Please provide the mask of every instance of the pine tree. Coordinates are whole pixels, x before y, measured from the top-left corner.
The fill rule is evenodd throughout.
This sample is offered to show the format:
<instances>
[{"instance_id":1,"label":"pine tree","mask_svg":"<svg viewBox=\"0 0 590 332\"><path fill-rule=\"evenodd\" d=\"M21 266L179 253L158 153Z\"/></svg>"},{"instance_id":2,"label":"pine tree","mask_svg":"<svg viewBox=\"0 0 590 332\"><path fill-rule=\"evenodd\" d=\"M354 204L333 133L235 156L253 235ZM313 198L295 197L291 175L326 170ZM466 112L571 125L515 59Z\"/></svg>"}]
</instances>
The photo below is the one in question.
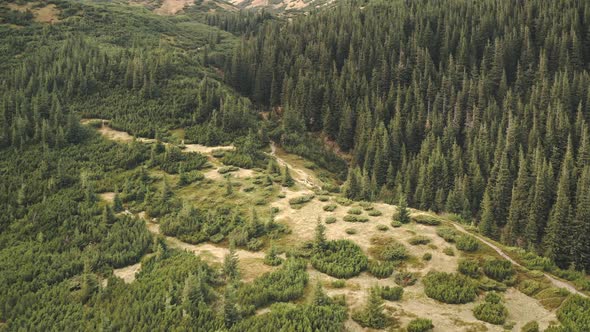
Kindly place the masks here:
<instances>
[{"instance_id":1,"label":"pine tree","mask_svg":"<svg viewBox=\"0 0 590 332\"><path fill-rule=\"evenodd\" d=\"M410 222L410 212L407 206L407 200L405 195L401 194L399 199L398 210L396 215L394 215L394 221L397 221L403 224L406 224Z\"/></svg>"},{"instance_id":2,"label":"pine tree","mask_svg":"<svg viewBox=\"0 0 590 332\"><path fill-rule=\"evenodd\" d=\"M324 291L320 280L318 279L316 282L316 284L313 295L312 301L312 305L319 306L325 306L331 304L331 299L326 295Z\"/></svg>"},{"instance_id":3,"label":"pine tree","mask_svg":"<svg viewBox=\"0 0 590 332\"><path fill-rule=\"evenodd\" d=\"M326 228L325 225L318 219L315 231L314 243L314 247L317 252L320 252L324 250L326 246L327 241L325 232Z\"/></svg>"},{"instance_id":4,"label":"pine tree","mask_svg":"<svg viewBox=\"0 0 590 332\"><path fill-rule=\"evenodd\" d=\"M482 203L482 216L479 225L480 232L484 235L490 237L496 237L496 224L494 220L493 209L493 205L489 194L486 190Z\"/></svg>"},{"instance_id":5,"label":"pine tree","mask_svg":"<svg viewBox=\"0 0 590 332\"><path fill-rule=\"evenodd\" d=\"M225 289L224 293L223 302L223 315L225 327L229 329L240 320L240 314L236 304L237 300L236 299L235 290L233 285L228 285Z\"/></svg>"},{"instance_id":6,"label":"pine tree","mask_svg":"<svg viewBox=\"0 0 590 332\"><path fill-rule=\"evenodd\" d=\"M381 297L381 292L379 286L374 286L370 288L367 302L363 310L360 312L353 314L353 318L357 321L364 327L368 327L376 329L382 329L389 325L389 320L383 312L383 305L384 301Z\"/></svg>"},{"instance_id":7,"label":"pine tree","mask_svg":"<svg viewBox=\"0 0 590 332\"><path fill-rule=\"evenodd\" d=\"M530 178L527 161L522 149L519 154L519 169L517 179L513 187L509 212L508 222L503 232L503 241L512 245L516 243L523 245L521 237L522 237L527 220L529 205L528 207L530 184Z\"/></svg>"},{"instance_id":8,"label":"pine tree","mask_svg":"<svg viewBox=\"0 0 590 332\"><path fill-rule=\"evenodd\" d=\"M231 196L233 193L233 184L231 180L231 174L229 174L226 176L226 180L225 187L226 188L225 195L227 196Z\"/></svg>"},{"instance_id":9,"label":"pine tree","mask_svg":"<svg viewBox=\"0 0 590 332\"><path fill-rule=\"evenodd\" d=\"M118 192L119 191L116 191L113 200L113 209L115 213L118 213L123 211L124 209L122 201Z\"/></svg>"},{"instance_id":10,"label":"pine tree","mask_svg":"<svg viewBox=\"0 0 590 332\"><path fill-rule=\"evenodd\" d=\"M294 185L294 181L290 173L289 167L286 164L285 166L282 177L282 186L287 187L291 187Z\"/></svg>"},{"instance_id":11,"label":"pine tree","mask_svg":"<svg viewBox=\"0 0 590 332\"><path fill-rule=\"evenodd\" d=\"M575 217L573 223L573 229L572 254L576 268L581 270L590 271L590 237L588 236L590 233L590 166L587 166L583 169L581 177L578 182L578 191Z\"/></svg>"},{"instance_id":12,"label":"pine tree","mask_svg":"<svg viewBox=\"0 0 590 332\"><path fill-rule=\"evenodd\" d=\"M240 274L238 264L239 259L238 258L234 244L230 244L229 253L225 255L223 265L223 272L226 278L230 282L237 282L240 278Z\"/></svg>"},{"instance_id":13,"label":"pine tree","mask_svg":"<svg viewBox=\"0 0 590 332\"><path fill-rule=\"evenodd\" d=\"M570 255L572 228L571 224L572 214L570 195L570 182L571 170L569 169L566 161L564 161L559 181L556 202L552 210L547 227L547 232L543 240L546 256L550 258L561 268L567 268L572 260Z\"/></svg>"}]
</instances>

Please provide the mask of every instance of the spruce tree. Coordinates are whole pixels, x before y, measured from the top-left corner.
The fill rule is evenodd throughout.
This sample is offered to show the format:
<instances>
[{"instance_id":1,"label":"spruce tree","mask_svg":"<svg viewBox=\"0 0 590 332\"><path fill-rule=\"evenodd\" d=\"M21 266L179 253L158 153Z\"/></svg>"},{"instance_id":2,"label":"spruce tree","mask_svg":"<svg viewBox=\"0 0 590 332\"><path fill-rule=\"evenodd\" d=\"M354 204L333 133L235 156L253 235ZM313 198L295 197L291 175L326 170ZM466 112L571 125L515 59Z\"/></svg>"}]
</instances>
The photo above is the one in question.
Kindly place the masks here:
<instances>
[{"instance_id":1,"label":"spruce tree","mask_svg":"<svg viewBox=\"0 0 590 332\"><path fill-rule=\"evenodd\" d=\"M282 186L285 187L291 187L294 185L294 181L290 173L289 167L286 164L285 166L282 177Z\"/></svg>"},{"instance_id":2,"label":"spruce tree","mask_svg":"<svg viewBox=\"0 0 590 332\"><path fill-rule=\"evenodd\" d=\"M529 205L528 207L530 184L530 178L527 161L522 149L519 154L519 169L517 179L513 187L509 212L508 222L503 232L503 240L507 243L512 245L516 244L523 245L521 238L527 221Z\"/></svg>"},{"instance_id":3,"label":"spruce tree","mask_svg":"<svg viewBox=\"0 0 590 332\"><path fill-rule=\"evenodd\" d=\"M405 195L401 194L399 199L398 210L396 215L394 215L394 221L398 221L403 224L406 224L410 222L410 212L407 205L407 200Z\"/></svg>"},{"instance_id":4,"label":"spruce tree","mask_svg":"<svg viewBox=\"0 0 590 332\"><path fill-rule=\"evenodd\" d=\"M573 223L573 229L572 254L576 268L581 270L590 271L590 186L590 166L587 166L583 169L581 177L578 182L578 191L575 216Z\"/></svg>"},{"instance_id":5,"label":"spruce tree","mask_svg":"<svg viewBox=\"0 0 590 332\"><path fill-rule=\"evenodd\" d=\"M494 218L493 209L493 205L489 194L486 190L482 203L482 214L481 219L478 226L481 233L486 236L491 237L496 237L496 224Z\"/></svg>"}]
</instances>

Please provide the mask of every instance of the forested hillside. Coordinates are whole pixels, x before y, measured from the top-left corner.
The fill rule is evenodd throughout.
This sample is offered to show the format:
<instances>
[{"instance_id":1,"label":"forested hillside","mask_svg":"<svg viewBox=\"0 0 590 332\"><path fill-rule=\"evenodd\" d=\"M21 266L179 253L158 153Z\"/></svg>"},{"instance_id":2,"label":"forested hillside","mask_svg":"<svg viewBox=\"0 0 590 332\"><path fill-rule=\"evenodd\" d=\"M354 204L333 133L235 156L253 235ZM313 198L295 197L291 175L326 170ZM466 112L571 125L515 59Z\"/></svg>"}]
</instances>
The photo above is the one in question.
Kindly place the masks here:
<instances>
[{"instance_id":1,"label":"forested hillside","mask_svg":"<svg viewBox=\"0 0 590 332\"><path fill-rule=\"evenodd\" d=\"M344 192L347 197L396 203L403 197L415 208L460 214L466 221L474 218L483 234L548 256L563 268L590 269L590 130L590 77L587 70L590 60L590 3L583 1L511 1L501 0L477 2L455 0L451 1L346 1L334 9L299 18L285 24L271 22L258 34L242 41L226 65L226 81L264 107L282 115L275 137L287 146L297 145L307 131L350 156L351 161Z\"/></svg>"}]
</instances>

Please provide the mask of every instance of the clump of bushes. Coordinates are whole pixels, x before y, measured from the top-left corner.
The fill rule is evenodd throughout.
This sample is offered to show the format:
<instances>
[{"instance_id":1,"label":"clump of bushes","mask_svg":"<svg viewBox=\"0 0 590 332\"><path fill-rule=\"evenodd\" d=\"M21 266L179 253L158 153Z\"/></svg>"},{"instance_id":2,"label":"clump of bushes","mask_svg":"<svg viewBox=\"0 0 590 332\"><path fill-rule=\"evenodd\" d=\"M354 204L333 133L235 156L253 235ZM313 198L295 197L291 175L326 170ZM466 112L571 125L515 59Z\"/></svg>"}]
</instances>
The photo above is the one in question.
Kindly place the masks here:
<instances>
[{"instance_id":1,"label":"clump of bushes","mask_svg":"<svg viewBox=\"0 0 590 332\"><path fill-rule=\"evenodd\" d=\"M395 228L398 228L402 226L402 223L396 220L395 220L391 222L391 226Z\"/></svg>"},{"instance_id":2,"label":"clump of bushes","mask_svg":"<svg viewBox=\"0 0 590 332\"><path fill-rule=\"evenodd\" d=\"M385 287L381 287L380 292L381 296L384 300L393 301L399 301L402 297L404 291L403 287L397 286L392 287L388 286L383 286Z\"/></svg>"},{"instance_id":3,"label":"clump of bushes","mask_svg":"<svg viewBox=\"0 0 590 332\"><path fill-rule=\"evenodd\" d=\"M337 278L349 278L357 275L364 270L365 270L368 264L368 259L364 254L358 245L351 241L347 240L337 240L335 241L327 241L321 250L319 250L312 256L311 261L313 267L319 271Z\"/></svg>"},{"instance_id":4,"label":"clump of bushes","mask_svg":"<svg viewBox=\"0 0 590 332\"><path fill-rule=\"evenodd\" d=\"M480 304L473 309L474 316L478 319L489 323L497 325L501 325L505 323L508 314L508 310L506 308L502 303L502 299L501 296L494 292L489 292L485 298L484 303Z\"/></svg>"},{"instance_id":5,"label":"clump of bushes","mask_svg":"<svg viewBox=\"0 0 590 332\"><path fill-rule=\"evenodd\" d=\"M438 218L433 216L421 214L414 217L413 216L413 220L417 223L430 226L437 226L441 224L441 220Z\"/></svg>"},{"instance_id":6,"label":"clump of bushes","mask_svg":"<svg viewBox=\"0 0 590 332\"><path fill-rule=\"evenodd\" d=\"M457 249L462 250L460 251L472 252L476 251L479 247L479 243L475 237L467 235L463 235L456 238L456 245Z\"/></svg>"},{"instance_id":7,"label":"clump of bushes","mask_svg":"<svg viewBox=\"0 0 590 332\"><path fill-rule=\"evenodd\" d=\"M377 230L382 231L387 231L388 229L388 227L387 226L382 224L379 224L376 226Z\"/></svg>"},{"instance_id":8,"label":"clump of bushes","mask_svg":"<svg viewBox=\"0 0 590 332\"><path fill-rule=\"evenodd\" d=\"M500 282L494 280L484 276L484 277L479 280L479 289L483 291L496 291L503 292L507 290L507 286L504 283Z\"/></svg>"},{"instance_id":9,"label":"clump of bushes","mask_svg":"<svg viewBox=\"0 0 590 332\"><path fill-rule=\"evenodd\" d=\"M310 202L315 196L312 194L308 194L310 195L304 195L290 199L288 203L292 206L290 207L300 207L304 204Z\"/></svg>"},{"instance_id":10,"label":"clump of bushes","mask_svg":"<svg viewBox=\"0 0 590 332\"><path fill-rule=\"evenodd\" d=\"M332 224L336 222L337 220L337 218L332 216L329 216L325 218L325 223L328 224Z\"/></svg>"},{"instance_id":11,"label":"clump of bushes","mask_svg":"<svg viewBox=\"0 0 590 332\"><path fill-rule=\"evenodd\" d=\"M528 296L532 296L538 292L542 289L541 285L539 282L532 280L528 279L523 281L519 284L518 289L523 293Z\"/></svg>"},{"instance_id":12,"label":"clump of bushes","mask_svg":"<svg viewBox=\"0 0 590 332\"><path fill-rule=\"evenodd\" d=\"M470 302L474 300L476 296L476 285L469 279L463 275L440 272L434 272L430 271L423 279L423 283L425 287L425 294L429 297L442 302L450 304L462 304Z\"/></svg>"},{"instance_id":13,"label":"clump of bushes","mask_svg":"<svg viewBox=\"0 0 590 332\"><path fill-rule=\"evenodd\" d=\"M479 265L477 261L468 259L464 259L459 261L458 267L458 271L462 274L473 278L477 278L480 276Z\"/></svg>"},{"instance_id":14,"label":"clump of bushes","mask_svg":"<svg viewBox=\"0 0 590 332\"><path fill-rule=\"evenodd\" d=\"M382 262L371 260L368 264L368 271L375 277L381 279L387 278L387 277L391 276L394 270L394 264L390 262Z\"/></svg>"},{"instance_id":15,"label":"clump of bushes","mask_svg":"<svg viewBox=\"0 0 590 332\"><path fill-rule=\"evenodd\" d=\"M417 236L415 236L409 239L408 242L413 245L424 245L430 243L431 239L425 236L419 235Z\"/></svg>"},{"instance_id":16,"label":"clump of bushes","mask_svg":"<svg viewBox=\"0 0 590 332\"><path fill-rule=\"evenodd\" d=\"M319 196L318 199L318 200L322 202L326 202L329 201L329 197L327 196L321 195L323 196Z\"/></svg>"},{"instance_id":17,"label":"clump of bushes","mask_svg":"<svg viewBox=\"0 0 590 332\"><path fill-rule=\"evenodd\" d=\"M396 273L394 277L394 281L399 285L403 287L411 286L415 284L418 278L416 274L411 272L403 271Z\"/></svg>"},{"instance_id":18,"label":"clump of bushes","mask_svg":"<svg viewBox=\"0 0 590 332\"><path fill-rule=\"evenodd\" d=\"M494 280L502 282L506 280L511 278L515 273L512 263L506 260L500 259L493 259L487 260L484 264L483 269L484 273L490 278Z\"/></svg>"},{"instance_id":19,"label":"clump of bushes","mask_svg":"<svg viewBox=\"0 0 590 332\"><path fill-rule=\"evenodd\" d=\"M357 230L353 228L347 228L345 231L346 233L350 235L354 235L357 234Z\"/></svg>"},{"instance_id":20,"label":"clump of bushes","mask_svg":"<svg viewBox=\"0 0 590 332\"><path fill-rule=\"evenodd\" d=\"M334 198L335 202L343 206L348 206L352 204L353 202L353 201L347 198L340 196Z\"/></svg>"},{"instance_id":21,"label":"clump of bushes","mask_svg":"<svg viewBox=\"0 0 590 332\"><path fill-rule=\"evenodd\" d=\"M331 286L338 289L340 288L344 288L346 285L346 281L342 279L336 279L338 280L334 280L331 282Z\"/></svg>"},{"instance_id":22,"label":"clump of bushes","mask_svg":"<svg viewBox=\"0 0 590 332\"><path fill-rule=\"evenodd\" d=\"M450 243L454 243L458 235L457 231L455 229L448 227L441 227L436 230L437 235L444 239L445 241Z\"/></svg>"},{"instance_id":23,"label":"clump of bushes","mask_svg":"<svg viewBox=\"0 0 590 332\"><path fill-rule=\"evenodd\" d=\"M406 259L409 255L406 247L402 244L392 239L390 242L382 246L380 246L373 252L378 259L386 261L397 261Z\"/></svg>"},{"instance_id":24,"label":"clump of bushes","mask_svg":"<svg viewBox=\"0 0 590 332\"><path fill-rule=\"evenodd\" d=\"M358 208L351 208L346 212L349 214L356 215L360 215L362 214L362 210Z\"/></svg>"},{"instance_id":25,"label":"clump of bushes","mask_svg":"<svg viewBox=\"0 0 590 332\"><path fill-rule=\"evenodd\" d=\"M454 256L454 251L452 247L447 247L443 249L443 253L449 256Z\"/></svg>"},{"instance_id":26,"label":"clump of bushes","mask_svg":"<svg viewBox=\"0 0 590 332\"><path fill-rule=\"evenodd\" d=\"M584 298L578 295L575 295L568 298L559 309L557 312L557 316L563 327L563 331L590 331L590 298Z\"/></svg>"},{"instance_id":27,"label":"clump of bushes","mask_svg":"<svg viewBox=\"0 0 590 332\"><path fill-rule=\"evenodd\" d=\"M223 166L219 168L218 168L217 172L221 174L225 174L230 172L234 172L239 170L239 167L233 166Z\"/></svg>"},{"instance_id":28,"label":"clump of bushes","mask_svg":"<svg viewBox=\"0 0 590 332\"><path fill-rule=\"evenodd\" d=\"M531 321L527 323L521 328L521 332L538 332L540 331L538 322L534 321Z\"/></svg>"},{"instance_id":29,"label":"clump of bushes","mask_svg":"<svg viewBox=\"0 0 590 332\"><path fill-rule=\"evenodd\" d=\"M373 209L368 212L368 215L374 217L381 216L382 214L382 212L378 210L374 209Z\"/></svg>"},{"instance_id":30,"label":"clump of bushes","mask_svg":"<svg viewBox=\"0 0 590 332\"><path fill-rule=\"evenodd\" d=\"M432 254L430 253L426 253L422 256L422 260L425 261L430 261L432 258Z\"/></svg>"},{"instance_id":31,"label":"clump of bushes","mask_svg":"<svg viewBox=\"0 0 590 332\"><path fill-rule=\"evenodd\" d=\"M434 327L431 320L422 318L417 318L409 322L407 329L406 327L407 332L426 332L433 329Z\"/></svg>"},{"instance_id":32,"label":"clump of bushes","mask_svg":"<svg viewBox=\"0 0 590 332\"><path fill-rule=\"evenodd\" d=\"M331 203L332 204L328 204L324 206L323 205L323 210L327 212L332 212L337 209L337 204Z\"/></svg>"},{"instance_id":33,"label":"clump of bushes","mask_svg":"<svg viewBox=\"0 0 590 332\"><path fill-rule=\"evenodd\" d=\"M359 222L363 223L368 221L368 218L364 216L352 215L349 214L343 217L343 219L344 221L349 222Z\"/></svg>"}]
</instances>

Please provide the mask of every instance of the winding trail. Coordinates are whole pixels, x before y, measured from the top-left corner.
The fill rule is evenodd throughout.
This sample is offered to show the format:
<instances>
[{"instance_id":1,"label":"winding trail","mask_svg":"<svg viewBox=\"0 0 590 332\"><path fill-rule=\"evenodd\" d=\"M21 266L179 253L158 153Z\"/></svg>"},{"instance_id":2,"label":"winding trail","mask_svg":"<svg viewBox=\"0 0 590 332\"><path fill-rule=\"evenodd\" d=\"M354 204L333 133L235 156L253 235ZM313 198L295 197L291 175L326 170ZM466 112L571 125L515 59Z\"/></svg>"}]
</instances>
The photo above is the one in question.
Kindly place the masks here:
<instances>
[{"instance_id":1,"label":"winding trail","mask_svg":"<svg viewBox=\"0 0 590 332\"><path fill-rule=\"evenodd\" d=\"M313 182L313 179L304 171L295 167L291 164L276 155L276 146L274 142L271 142L270 145L271 149L271 153L265 153L272 157L283 167L287 166L291 171L299 176L294 178L298 182L310 188L320 188L321 186Z\"/></svg>"},{"instance_id":2,"label":"winding trail","mask_svg":"<svg viewBox=\"0 0 590 332\"><path fill-rule=\"evenodd\" d=\"M453 222L453 226L459 231L466 234L473 236L497 252L500 256L509 261L514 265L520 267L524 267L513 259L501 249L497 246L484 238L478 235L468 232L465 228L458 224ZM574 286L567 282L559 279L543 271L543 274L555 287L560 288L565 288L570 292L579 295L588 299L588 295L576 289Z\"/></svg>"}]
</instances>

